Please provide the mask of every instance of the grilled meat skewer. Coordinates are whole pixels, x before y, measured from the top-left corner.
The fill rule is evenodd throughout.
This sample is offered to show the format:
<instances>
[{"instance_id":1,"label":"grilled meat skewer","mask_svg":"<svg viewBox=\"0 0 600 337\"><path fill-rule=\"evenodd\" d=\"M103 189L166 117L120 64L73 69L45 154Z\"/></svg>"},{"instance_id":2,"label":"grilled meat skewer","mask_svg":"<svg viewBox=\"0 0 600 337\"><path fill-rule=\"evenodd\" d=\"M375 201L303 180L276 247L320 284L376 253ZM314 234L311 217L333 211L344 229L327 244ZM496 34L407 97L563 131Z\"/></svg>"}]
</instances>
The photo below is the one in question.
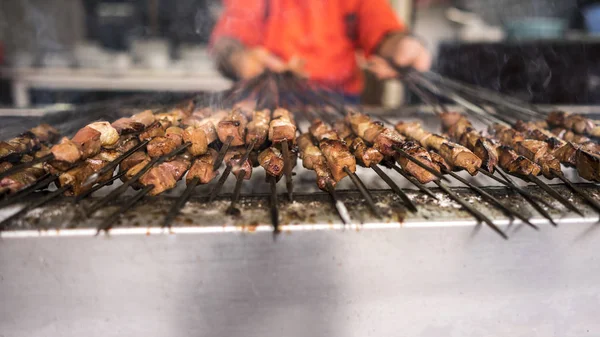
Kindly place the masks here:
<instances>
[{"instance_id":1,"label":"grilled meat skewer","mask_svg":"<svg viewBox=\"0 0 600 337\"><path fill-rule=\"evenodd\" d=\"M450 166L454 169L464 169L472 175L477 175L477 170L482 164L482 160L467 148L459 144L452 142L441 136L425 131L418 122L401 122L396 125L395 129L400 133L419 142L423 147L437 151Z\"/></svg>"},{"instance_id":2,"label":"grilled meat skewer","mask_svg":"<svg viewBox=\"0 0 600 337\"><path fill-rule=\"evenodd\" d=\"M572 131L577 134L581 134L590 136L595 137L600 137L600 123L599 123L579 114L572 114L561 111L553 111L547 116L546 121L550 126L564 128Z\"/></svg>"},{"instance_id":3,"label":"grilled meat skewer","mask_svg":"<svg viewBox=\"0 0 600 337\"><path fill-rule=\"evenodd\" d=\"M351 112L346 116L346 120L355 134L369 145L372 144L375 149L385 156L393 157L401 166L405 170L418 180L421 184L425 184L438 178L431 172L426 170L405 156L400 156L395 149L400 148L408 155L439 174L439 168L433 163L427 150L415 143L404 139L396 132L388 128L384 127L382 123L372 121L367 115L355 112Z\"/></svg>"}]
</instances>

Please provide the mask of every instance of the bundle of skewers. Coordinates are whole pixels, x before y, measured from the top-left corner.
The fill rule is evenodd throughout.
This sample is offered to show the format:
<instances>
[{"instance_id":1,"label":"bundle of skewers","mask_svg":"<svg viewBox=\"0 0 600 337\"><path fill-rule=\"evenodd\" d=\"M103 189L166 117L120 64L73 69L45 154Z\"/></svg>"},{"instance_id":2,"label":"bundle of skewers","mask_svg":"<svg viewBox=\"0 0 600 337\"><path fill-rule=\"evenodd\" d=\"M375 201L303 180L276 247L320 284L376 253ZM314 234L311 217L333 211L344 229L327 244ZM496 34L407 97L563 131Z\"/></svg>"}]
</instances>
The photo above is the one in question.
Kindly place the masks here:
<instances>
[{"instance_id":1,"label":"bundle of skewers","mask_svg":"<svg viewBox=\"0 0 600 337\"><path fill-rule=\"evenodd\" d=\"M594 137L600 137L600 126L583 116L554 111L547 113L525 103L432 74L399 69L399 73L411 90L432 107L441 120L443 135L426 131L418 122L393 122L364 113L357 107L346 106L340 97L325 89L314 86L290 73L276 74L267 72L251 80L238 83L231 89L217 95L218 107L201 100L187 100L157 111L147 110L113 121L95 121L78 130L72 137L64 137L50 125L41 125L0 144L0 208L16 204L39 191L50 191L0 222L0 230L29 212L63 195L82 205L86 217L94 217L101 209L114 204L131 187L136 193L119 204L118 210L100 219L97 229L107 231L129 210L146 197L157 196L174 189L181 181L187 188L174 201L161 225L168 228L194 193L197 186L211 184L206 202L211 202L219 196L227 180L233 175L235 184L226 213L232 216L240 215L238 206L243 183L251 178L254 169L262 168L270 188L269 211L274 230L278 231L280 222L277 184L284 179L289 202L294 200L293 176L299 158L303 168L314 172L317 187L329 195L334 209L344 224L354 223L349 210L339 197L336 188L342 180L349 179L375 218L383 217L371 193L357 173L357 166L374 171L399 199L407 212L419 212L417 206L398 185L397 179L405 180L431 198L438 198L432 188L440 191L480 222L485 224L505 239L509 237L491 219L452 190L446 181L458 181L512 220L517 219L534 229L539 229L525 214L506 205L459 173L464 171L473 176L481 174L493 179L521 197L551 224L557 225L547 210L557 208L522 185L534 184L569 210L581 215L577 206L539 177L559 180L593 209L600 212L598 202L566 177L562 167L574 167L581 178L594 182L600 181L600 147ZM101 198L93 197L95 191L119 181L120 185ZM449 99L464 107L464 113L450 110L441 98ZM474 118L490 126L486 132L477 131L469 118ZM300 123L306 123L307 127L301 131Z\"/></svg>"}]
</instances>

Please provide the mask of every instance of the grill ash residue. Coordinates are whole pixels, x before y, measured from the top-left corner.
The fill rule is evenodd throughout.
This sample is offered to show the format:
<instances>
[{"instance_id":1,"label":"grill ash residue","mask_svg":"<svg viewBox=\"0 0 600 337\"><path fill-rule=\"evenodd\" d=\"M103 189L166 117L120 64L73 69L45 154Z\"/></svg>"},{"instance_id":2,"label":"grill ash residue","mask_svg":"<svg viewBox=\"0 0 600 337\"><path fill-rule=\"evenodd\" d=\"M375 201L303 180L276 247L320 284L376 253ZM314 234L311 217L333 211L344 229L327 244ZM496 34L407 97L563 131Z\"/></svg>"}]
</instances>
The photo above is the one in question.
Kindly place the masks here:
<instances>
[{"instance_id":1,"label":"grill ash residue","mask_svg":"<svg viewBox=\"0 0 600 337\"><path fill-rule=\"evenodd\" d=\"M384 218L379 220L373 216L358 192L353 190L337 190L340 199L345 203L353 220L361 223L384 222L407 222L416 223L434 220L453 221L472 220L471 215L460 208L458 204L437 189L432 189L439 201L414 190L404 190L419 209L416 214L407 212L398 196L387 190L372 190L373 197ZM242 195L238 206L242 213L238 217L226 215L225 211L230 205L230 195L224 194L211 203L206 202L205 193L203 192L192 197L181 213L174 221L173 226L239 226L251 230L260 224L270 224L268 194ZM77 205L72 202L73 198L61 198L41 208L33 210L8 226L8 230L38 229L43 230L74 228L95 228L102 219L118 209L118 205L125 199L118 200L114 205L100 210L91 218L85 218L82 211L95 200L86 200ZM328 194L321 192L295 195L295 201L290 203L282 192L279 197L280 224L341 224ZM114 226L139 227L155 227L160 225L177 195L148 198L124 214ZM485 190L510 208L538 218L537 213L517 195L501 187L486 187ZM504 214L467 189L453 188L455 192L479 210L493 219L507 219ZM539 196L557 208L547 212L559 216L565 212L563 207L536 187L527 187L532 193ZM600 194L592 184L580 184L581 188L595 198L599 198ZM595 213L576 198L572 198L578 208L582 209L589 217ZM13 207L0 210L0 217L5 218L17 209ZM564 186L555 186L562 195L572 195ZM37 200L43 195L39 193L28 198L27 203Z\"/></svg>"}]
</instances>

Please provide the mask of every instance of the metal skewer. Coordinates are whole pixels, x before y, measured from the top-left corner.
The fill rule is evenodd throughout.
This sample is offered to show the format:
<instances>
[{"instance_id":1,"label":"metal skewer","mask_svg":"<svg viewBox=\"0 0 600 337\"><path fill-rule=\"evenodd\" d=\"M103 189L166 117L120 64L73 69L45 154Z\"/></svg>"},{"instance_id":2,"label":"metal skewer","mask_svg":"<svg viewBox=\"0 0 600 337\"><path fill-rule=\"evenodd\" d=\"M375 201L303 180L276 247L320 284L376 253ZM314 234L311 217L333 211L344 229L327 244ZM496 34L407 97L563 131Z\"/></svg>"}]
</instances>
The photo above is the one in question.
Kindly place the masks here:
<instances>
[{"instance_id":1,"label":"metal skewer","mask_svg":"<svg viewBox=\"0 0 600 337\"><path fill-rule=\"evenodd\" d=\"M126 171L121 171L123 172L120 172L116 175L112 177L108 180L95 185L89 190L75 197L74 202L75 203L79 203L79 202L95 192L105 186L110 184L120 178L126 174Z\"/></svg>"},{"instance_id":2,"label":"metal skewer","mask_svg":"<svg viewBox=\"0 0 600 337\"><path fill-rule=\"evenodd\" d=\"M562 181L577 195L583 198L589 206L591 206L596 212L600 212L600 203L599 203L578 187L574 184L562 174L556 174L555 172L556 177L557 177Z\"/></svg>"},{"instance_id":3,"label":"metal skewer","mask_svg":"<svg viewBox=\"0 0 600 337\"><path fill-rule=\"evenodd\" d=\"M38 180L38 182L23 189L15 193L16 194L8 195L5 199L0 202L0 208L1 208L14 203L26 197L37 190L46 186L58 179L58 177L50 174L45 174L42 178Z\"/></svg>"},{"instance_id":4,"label":"metal skewer","mask_svg":"<svg viewBox=\"0 0 600 337\"><path fill-rule=\"evenodd\" d=\"M329 183L327 183L326 186L327 191L329 194L331 198L335 208L340 218L345 225L349 224L352 222L348 211L345 205L342 201L340 201L335 191L335 188Z\"/></svg>"},{"instance_id":5,"label":"metal skewer","mask_svg":"<svg viewBox=\"0 0 600 337\"><path fill-rule=\"evenodd\" d=\"M421 183L415 178L411 176L402 169L402 168L395 164L392 164L390 167L410 182L421 191L434 199L438 200L437 196L428 188L423 184Z\"/></svg>"},{"instance_id":6,"label":"metal skewer","mask_svg":"<svg viewBox=\"0 0 600 337\"><path fill-rule=\"evenodd\" d=\"M270 200L270 214L271 222L274 228L274 233L279 233L279 217L278 202L278 198L276 186L276 177L272 176L269 176L269 180L271 193Z\"/></svg>"},{"instance_id":7,"label":"metal skewer","mask_svg":"<svg viewBox=\"0 0 600 337\"><path fill-rule=\"evenodd\" d=\"M512 180L509 181L508 179L504 180L496 176L481 167L477 169L479 172L496 181L500 183L523 196L528 202L535 204L540 203L549 208L550 209L556 209L554 206L547 202L542 198L536 195L531 194L530 192L521 188L512 182ZM504 178L505 175L497 166L494 171L499 173Z\"/></svg>"},{"instance_id":8,"label":"metal skewer","mask_svg":"<svg viewBox=\"0 0 600 337\"><path fill-rule=\"evenodd\" d=\"M0 174L0 179L2 179L20 171L33 166L39 163L45 162L53 159L55 157L54 156L51 152L50 154L37 158L35 158L28 162L22 163L18 165L16 165L1 173Z\"/></svg>"},{"instance_id":9,"label":"metal skewer","mask_svg":"<svg viewBox=\"0 0 600 337\"><path fill-rule=\"evenodd\" d=\"M162 227L171 227L172 222L179 213L180 211L185 205L191 196L194 190L200 181L199 177L194 177L187 185L185 190L172 206L163 221Z\"/></svg>"},{"instance_id":10,"label":"metal skewer","mask_svg":"<svg viewBox=\"0 0 600 337\"><path fill-rule=\"evenodd\" d=\"M382 218L381 214L379 210L376 206L370 193L366 188L358 176L353 172L346 166L343 169L346 174L348 175L363 197L374 215L379 218Z\"/></svg>"},{"instance_id":11,"label":"metal skewer","mask_svg":"<svg viewBox=\"0 0 600 337\"><path fill-rule=\"evenodd\" d=\"M124 192L127 188L138 180L148 171L155 165L163 162L169 158L176 155L184 150L192 144L190 143L185 143L174 150L170 153L163 156L154 158L135 175L130 179L125 182L106 196L91 206L91 208L87 210L86 215L89 216L111 201L116 200L116 198Z\"/></svg>"},{"instance_id":12,"label":"metal skewer","mask_svg":"<svg viewBox=\"0 0 600 337\"><path fill-rule=\"evenodd\" d=\"M15 219L25 214L31 210L42 206L57 197L71 188L71 185L65 185L52 192L44 197L38 201L25 207L13 214L8 217L1 222L0 223L0 231L5 230L7 225Z\"/></svg>"},{"instance_id":13,"label":"metal skewer","mask_svg":"<svg viewBox=\"0 0 600 337\"><path fill-rule=\"evenodd\" d=\"M394 146L393 148L398 154L407 159L408 159L419 166L440 179L448 181L448 179L441 174L441 173L430 167L426 165L414 157L405 152L404 150L398 147Z\"/></svg>"},{"instance_id":14,"label":"metal skewer","mask_svg":"<svg viewBox=\"0 0 600 337\"><path fill-rule=\"evenodd\" d=\"M109 229L113 227L114 223L128 210L132 207L154 188L155 185L151 184L146 186L138 192L124 204L119 208L119 210L113 213L103 221L97 228L96 237L102 231L108 232Z\"/></svg>"},{"instance_id":15,"label":"metal skewer","mask_svg":"<svg viewBox=\"0 0 600 337\"><path fill-rule=\"evenodd\" d=\"M228 164L225 170L216 184L211 191L209 197L209 202L213 201L219 193L222 187L233 169L232 165ZM248 160L251 151L254 147L256 145L257 139L254 139L247 147L242 159L237 162L241 164ZM220 165L215 167L214 168L215 171ZM224 154L222 159L221 157L221 162L225 156Z\"/></svg>"},{"instance_id":16,"label":"metal skewer","mask_svg":"<svg viewBox=\"0 0 600 337\"><path fill-rule=\"evenodd\" d=\"M213 170L216 171L220 166L226 154L230 147L231 143L233 140L233 136L228 136L225 142L222 146L214 163Z\"/></svg>"},{"instance_id":17,"label":"metal skewer","mask_svg":"<svg viewBox=\"0 0 600 337\"><path fill-rule=\"evenodd\" d=\"M288 199L291 203L293 200L293 192L294 186L293 188L292 171L292 164L290 158L290 153L288 141L286 138L282 143L282 152L284 163L284 173L286 180L286 184Z\"/></svg>"},{"instance_id":18,"label":"metal skewer","mask_svg":"<svg viewBox=\"0 0 600 337\"><path fill-rule=\"evenodd\" d=\"M236 182L232 196L230 205L226 211L226 213L231 215L238 216L239 216L240 212L241 211L234 206L236 206L239 199L242 185L246 171L243 169L238 172L238 174L236 178Z\"/></svg>"},{"instance_id":19,"label":"metal skewer","mask_svg":"<svg viewBox=\"0 0 600 337\"><path fill-rule=\"evenodd\" d=\"M507 207L503 204L497 199L479 187L474 185L470 183L459 175L454 172L448 170L442 167L443 172L450 175L474 191L487 201L493 204L501 210L511 218L515 217L519 219L526 224L535 229L538 230L538 227L530 222L526 217L522 215L518 212L514 211Z\"/></svg>"},{"instance_id":20,"label":"metal skewer","mask_svg":"<svg viewBox=\"0 0 600 337\"><path fill-rule=\"evenodd\" d=\"M127 151L111 162L87 178L83 185L86 186L95 182L102 175L114 170L114 168L118 166L122 161L131 156L131 155L147 145L149 142L149 140L144 140L144 141Z\"/></svg>"},{"instance_id":21,"label":"metal skewer","mask_svg":"<svg viewBox=\"0 0 600 337\"><path fill-rule=\"evenodd\" d=\"M402 200L407 209L412 212L415 213L418 211L415 205L393 180L376 165L370 166L386 183Z\"/></svg>"},{"instance_id":22,"label":"metal skewer","mask_svg":"<svg viewBox=\"0 0 600 337\"><path fill-rule=\"evenodd\" d=\"M453 192L445 185L439 181L435 180L434 183L440 187L449 197L458 203L468 212L475 217L478 221L486 223L490 228L500 235L503 239L508 239L508 236L501 230L486 216L470 205Z\"/></svg>"},{"instance_id":23,"label":"metal skewer","mask_svg":"<svg viewBox=\"0 0 600 337\"><path fill-rule=\"evenodd\" d=\"M501 176L515 188L517 192L523 196L540 214L550 222L553 226L558 227L558 225L552 218L549 213L545 211L542 207L535 202L532 195L528 192L521 188L517 186L507 173L506 174L500 170L496 170Z\"/></svg>"},{"instance_id":24,"label":"metal skewer","mask_svg":"<svg viewBox=\"0 0 600 337\"><path fill-rule=\"evenodd\" d=\"M559 193L548 185L532 174L528 174L527 178L541 188L547 193L556 199L562 204L566 207L579 215L583 217L585 215L581 211L577 209L574 205Z\"/></svg>"}]
</instances>

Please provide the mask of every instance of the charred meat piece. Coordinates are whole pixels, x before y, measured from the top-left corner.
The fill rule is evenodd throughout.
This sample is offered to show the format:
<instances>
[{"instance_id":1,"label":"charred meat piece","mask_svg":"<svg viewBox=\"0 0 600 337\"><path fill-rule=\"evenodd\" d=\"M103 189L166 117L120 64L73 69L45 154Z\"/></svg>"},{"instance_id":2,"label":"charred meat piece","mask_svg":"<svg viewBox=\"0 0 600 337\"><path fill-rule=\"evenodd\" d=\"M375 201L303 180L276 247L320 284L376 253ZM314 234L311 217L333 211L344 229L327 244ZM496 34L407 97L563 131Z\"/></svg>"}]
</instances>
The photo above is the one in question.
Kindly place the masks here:
<instances>
[{"instance_id":1,"label":"charred meat piece","mask_svg":"<svg viewBox=\"0 0 600 337\"><path fill-rule=\"evenodd\" d=\"M396 156L396 159L402 168L423 184L430 182L437 179L437 177L403 156ZM401 147L406 153L429 167L439 172L439 167L433 162L429 152L424 148L415 142L413 141L404 142Z\"/></svg>"},{"instance_id":2,"label":"charred meat piece","mask_svg":"<svg viewBox=\"0 0 600 337\"><path fill-rule=\"evenodd\" d=\"M101 133L88 125L85 127L79 130L71 140L75 144L78 146L81 151L83 158L87 158L95 155L100 152L102 144L101 141Z\"/></svg>"},{"instance_id":3,"label":"charred meat piece","mask_svg":"<svg viewBox=\"0 0 600 337\"><path fill-rule=\"evenodd\" d=\"M119 138L118 142L111 146L107 146L103 148L106 150L113 150L122 153L124 153L128 151L141 143L140 142L139 140L136 136L132 135L124 135Z\"/></svg>"},{"instance_id":4,"label":"charred meat piece","mask_svg":"<svg viewBox=\"0 0 600 337\"><path fill-rule=\"evenodd\" d=\"M452 167L444 160L442 156L437 153L433 152L428 153L430 154L432 161L435 164L440 168L443 168L447 170L452 170Z\"/></svg>"},{"instance_id":5,"label":"charred meat piece","mask_svg":"<svg viewBox=\"0 0 600 337\"><path fill-rule=\"evenodd\" d=\"M184 130L183 136L183 141L192 145L187 148L188 152L194 156L202 155L206 153L208 149L209 140L206 133L202 128L196 127L189 127Z\"/></svg>"},{"instance_id":6,"label":"charred meat piece","mask_svg":"<svg viewBox=\"0 0 600 337\"><path fill-rule=\"evenodd\" d=\"M372 147L368 147L364 141L360 137L355 137L350 144L350 150L354 155L359 164L365 167L370 167L378 164L382 161L384 157L382 153Z\"/></svg>"},{"instance_id":7,"label":"charred meat piece","mask_svg":"<svg viewBox=\"0 0 600 337\"><path fill-rule=\"evenodd\" d=\"M277 143L286 140L291 143L293 143L296 137L296 132L297 128L292 114L287 110L279 108L279 109L274 110L272 119L269 125L269 133L268 138L273 142Z\"/></svg>"},{"instance_id":8,"label":"charred meat piece","mask_svg":"<svg viewBox=\"0 0 600 337\"><path fill-rule=\"evenodd\" d=\"M154 188L148 193L151 195L157 195L167 190L169 190L175 187L177 183L177 181L170 171L163 166L164 163L153 167L149 170L141 177L139 181L142 185L146 186L150 185L154 185Z\"/></svg>"},{"instance_id":9,"label":"charred meat piece","mask_svg":"<svg viewBox=\"0 0 600 337\"><path fill-rule=\"evenodd\" d=\"M143 160L140 161L136 164L128 169L127 170L125 175L121 178L123 181L127 181L133 177L138 173L147 165L151 162L151 158L149 156L145 156ZM120 170L123 170L124 166L122 161Z\"/></svg>"},{"instance_id":10,"label":"charred meat piece","mask_svg":"<svg viewBox=\"0 0 600 337\"><path fill-rule=\"evenodd\" d=\"M219 122L217 128L217 133L219 138L221 142L225 143L228 137L232 137L231 146L239 146L245 144L245 140L246 128L248 121L244 114L238 110L233 110L230 114Z\"/></svg>"},{"instance_id":11,"label":"charred meat piece","mask_svg":"<svg viewBox=\"0 0 600 337\"><path fill-rule=\"evenodd\" d=\"M518 154L509 146L502 145L497 147L498 158L500 167L512 174L523 176L527 176L530 174L536 176L540 174L541 170L540 166L523 156Z\"/></svg>"},{"instance_id":12,"label":"charred meat piece","mask_svg":"<svg viewBox=\"0 0 600 337\"><path fill-rule=\"evenodd\" d=\"M377 136L385 129L382 123L372 121L369 116L360 113L354 112L350 112L346 117L346 121L349 123L352 130L357 136L365 140L367 143L372 144Z\"/></svg>"},{"instance_id":13,"label":"charred meat piece","mask_svg":"<svg viewBox=\"0 0 600 337\"><path fill-rule=\"evenodd\" d=\"M283 173L284 165L284 161L282 153L276 148L272 146L262 151L258 156L258 161L265 170L268 175L276 177L280 177Z\"/></svg>"},{"instance_id":14,"label":"charred meat piece","mask_svg":"<svg viewBox=\"0 0 600 337\"><path fill-rule=\"evenodd\" d=\"M183 140L184 130L178 127L170 127L166 129L165 133L165 137L173 141L176 145L177 146L179 146L183 144Z\"/></svg>"},{"instance_id":15,"label":"charred meat piece","mask_svg":"<svg viewBox=\"0 0 600 337\"><path fill-rule=\"evenodd\" d=\"M577 148L570 143L556 137L550 132L546 130L538 128L534 123L527 123L522 121L518 121L515 125L515 129L525 133L530 138L535 140L542 141L548 144L548 151L562 163L571 166L575 166L576 154Z\"/></svg>"},{"instance_id":16,"label":"charred meat piece","mask_svg":"<svg viewBox=\"0 0 600 337\"><path fill-rule=\"evenodd\" d=\"M0 162L0 173L4 172L13 167L13 164L9 162Z\"/></svg>"},{"instance_id":17,"label":"charred meat piece","mask_svg":"<svg viewBox=\"0 0 600 337\"><path fill-rule=\"evenodd\" d=\"M154 115L151 110L146 110L142 112L131 116L132 121L140 123L144 125L144 127L147 127L154 123L156 119Z\"/></svg>"},{"instance_id":18,"label":"charred meat piece","mask_svg":"<svg viewBox=\"0 0 600 337\"><path fill-rule=\"evenodd\" d=\"M241 160L246 150L242 147L237 148L233 148L228 151L225 156L224 160L227 164L227 165L232 167L232 173L237 177L240 175L242 170L244 170L244 180L250 180L252 173L252 166L253 168L252 162L248 159L242 163Z\"/></svg>"},{"instance_id":19,"label":"charred meat piece","mask_svg":"<svg viewBox=\"0 0 600 337\"><path fill-rule=\"evenodd\" d=\"M162 124L158 121L156 121L146 127L146 129L139 135L139 139L144 140L150 140L156 137L161 137L165 135L165 129Z\"/></svg>"},{"instance_id":20,"label":"charred meat piece","mask_svg":"<svg viewBox=\"0 0 600 337\"><path fill-rule=\"evenodd\" d=\"M349 137L353 135L353 134L352 130L348 124L344 119L340 119L335 122L333 126L333 129L341 139L345 140Z\"/></svg>"},{"instance_id":21,"label":"charred meat piece","mask_svg":"<svg viewBox=\"0 0 600 337\"><path fill-rule=\"evenodd\" d=\"M82 153L79 146L77 144L65 137L64 137L59 144L55 145L51 148L51 152L54 157L50 164L60 170L62 169L66 169L82 159ZM97 133L94 129L93 131Z\"/></svg>"},{"instance_id":22,"label":"charred meat piece","mask_svg":"<svg viewBox=\"0 0 600 337\"><path fill-rule=\"evenodd\" d=\"M102 146L111 146L117 143L119 139L119 134L115 128L111 126L111 124L107 122L95 122L87 125L100 133L100 139Z\"/></svg>"},{"instance_id":23,"label":"charred meat piece","mask_svg":"<svg viewBox=\"0 0 600 337\"><path fill-rule=\"evenodd\" d=\"M155 137L148 143L147 147L147 151L148 155L152 158L160 157L169 154L177 148L177 144L171 139L166 137Z\"/></svg>"},{"instance_id":24,"label":"charred meat piece","mask_svg":"<svg viewBox=\"0 0 600 337\"><path fill-rule=\"evenodd\" d=\"M476 175L478 171L477 170L482 164L482 160L472 152L465 147L456 143L450 142L445 142L440 146L439 153L449 164L454 166L454 167L466 170L470 175Z\"/></svg>"},{"instance_id":25,"label":"charred meat piece","mask_svg":"<svg viewBox=\"0 0 600 337\"><path fill-rule=\"evenodd\" d=\"M301 158L303 162L303 165L306 169L313 170L316 165L326 165L326 161L323 155L317 146L314 145L311 135L307 133L305 133L300 136L297 139L298 148L300 149Z\"/></svg>"},{"instance_id":26,"label":"charred meat piece","mask_svg":"<svg viewBox=\"0 0 600 337\"><path fill-rule=\"evenodd\" d=\"M559 127L563 127L572 131L578 134L584 134L593 136L600 137L600 127L597 123L590 119L578 114L569 114L565 112L559 111L555 111L550 113L547 119L547 123L553 126Z\"/></svg>"},{"instance_id":27,"label":"charred meat piece","mask_svg":"<svg viewBox=\"0 0 600 337\"><path fill-rule=\"evenodd\" d=\"M482 160L482 165L488 172L493 173L495 169L499 162L498 154L497 149L499 144L488 139L483 137L479 137L472 149L473 153Z\"/></svg>"},{"instance_id":28,"label":"charred meat piece","mask_svg":"<svg viewBox=\"0 0 600 337\"><path fill-rule=\"evenodd\" d=\"M186 177L186 182L188 183L194 178L198 178L201 185L202 184L207 184L214 179L218 175L218 171L213 170L214 163L218 156L218 152L213 149L208 149L207 153L198 157L194 162L189 171Z\"/></svg>"},{"instance_id":29,"label":"charred meat piece","mask_svg":"<svg viewBox=\"0 0 600 337\"><path fill-rule=\"evenodd\" d=\"M37 137L31 132L28 131L19 136L4 142L0 142L0 161L18 162L22 155L30 153L36 151L40 148L41 144Z\"/></svg>"},{"instance_id":30,"label":"charred meat piece","mask_svg":"<svg viewBox=\"0 0 600 337\"><path fill-rule=\"evenodd\" d=\"M61 136L59 131L53 127L47 124L41 124L29 130L33 133L40 142L48 145L56 143L59 140Z\"/></svg>"},{"instance_id":31,"label":"charred meat piece","mask_svg":"<svg viewBox=\"0 0 600 337\"><path fill-rule=\"evenodd\" d=\"M120 172L127 171L138 164L142 162L147 160L149 163L150 159L147 154L143 151L139 151L135 152L131 155L123 160L120 164Z\"/></svg>"},{"instance_id":32,"label":"charred meat piece","mask_svg":"<svg viewBox=\"0 0 600 337\"><path fill-rule=\"evenodd\" d=\"M7 190L11 193L17 192L33 184L46 173L44 169L34 167L30 167L22 170L11 175L3 178L0 181L0 190Z\"/></svg>"},{"instance_id":33,"label":"charred meat piece","mask_svg":"<svg viewBox=\"0 0 600 337\"><path fill-rule=\"evenodd\" d=\"M583 150L579 149L576 155L576 161L577 163L576 168L579 176L587 180L591 181L600 182L600 156Z\"/></svg>"},{"instance_id":34,"label":"charred meat piece","mask_svg":"<svg viewBox=\"0 0 600 337\"><path fill-rule=\"evenodd\" d=\"M253 141L257 141L253 149L258 149L268 139L269 126L271 118L271 113L268 109L264 109L266 110L254 111L252 120L247 125L246 144L249 144Z\"/></svg>"},{"instance_id":35,"label":"charred meat piece","mask_svg":"<svg viewBox=\"0 0 600 337\"><path fill-rule=\"evenodd\" d=\"M401 147L405 141L403 137L397 132L388 128L384 128L375 138L373 141L373 148L378 151L385 156L393 156L397 153L394 147Z\"/></svg>"},{"instance_id":36,"label":"charred meat piece","mask_svg":"<svg viewBox=\"0 0 600 337\"><path fill-rule=\"evenodd\" d=\"M427 132L421 128L420 124L416 122L408 123L401 122L396 125L396 130L402 134L413 139L420 142L424 147L436 150L450 166L460 169L464 169L472 175L476 175L482 163L481 159L478 157L466 147L450 141L441 136Z\"/></svg>"},{"instance_id":37,"label":"charred meat piece","mask_svg":"<svg viewBox=\"0 0 600 337\"><path fill-rule=\"evenodd\" d=\"M314 170L317 176L317 186L322 190L327 190L327 185L333 186L334 188L337 182L333 178L332 174L327 165L326 159L321 151L312 142L312 138L310 134L306 133L297 138L298 148L300 152L300 156L303 162L303 166L308 169Z\"/></svg>"},{"instance_id":38,"label":"charred meat piece","mask_svg":"<svg viewBox=\"0 0 600 337\"><path fill-rule=\"evenodd\" d=\"M319 148L323 154L327 162L327 164L333 176L334 180L339 181L348 175L344 170L344 168L348 168L352 172L356 172L356 159L350 152L347 146L343 142L339 140L326 139L319 142Z\"/></svg>"},{"instance_id":39,"label":"charred meat piece","mask_svg":"<svg viewBox=\"0 0 600 337\"><path fill-rule=\"evenodd\" d=\"M111 125L119 134L123 135L125 134L138 133L144 130L145 126L143 123L135 121L131 118L124 117L116 120Z\"/></svg>"},{"instance_id":40,"label":"charred meat piece","mask_svg":"<svg viewBox=\"0 0 600 337\"><path fill-rule=\"evenodd\" d=\"M335 140L341 140L337 133L325 123L322 120L318 119L313 121L309 129L309 131L317 141L321 141L326 139Z\"/></svg>"}]
</instances>

